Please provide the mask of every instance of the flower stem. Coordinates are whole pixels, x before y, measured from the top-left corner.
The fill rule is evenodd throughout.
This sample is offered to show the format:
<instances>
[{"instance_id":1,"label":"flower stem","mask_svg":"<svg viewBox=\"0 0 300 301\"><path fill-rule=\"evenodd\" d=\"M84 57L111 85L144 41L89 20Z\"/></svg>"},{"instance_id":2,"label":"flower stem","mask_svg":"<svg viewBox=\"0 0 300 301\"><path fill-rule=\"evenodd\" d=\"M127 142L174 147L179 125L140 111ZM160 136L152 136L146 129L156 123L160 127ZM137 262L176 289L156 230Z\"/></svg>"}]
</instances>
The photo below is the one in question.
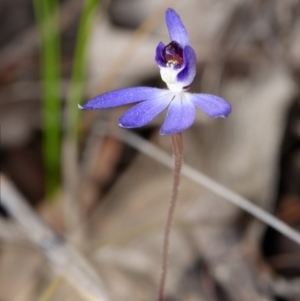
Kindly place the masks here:
<instances>
[{"instance_id":1,"label":"flower stem","mask_svg":"<svg viewBox=\"0 0 300 301\"><path fill-rule=\"evenodd\" d=\"M173 219L175 210L179 187L180 181L180 174L182 165L183 157L183 151L182 136L181 132L176 134L172 135L173 151L174 162L173 179L172 191L168 213L165 227L164 231L163 248L162 260L161 271L161 277L159 285L158 301L164 301L164 295L166 279L167 275L168 263L169 243L172 224Z\"/></svg>"}]
</instances>

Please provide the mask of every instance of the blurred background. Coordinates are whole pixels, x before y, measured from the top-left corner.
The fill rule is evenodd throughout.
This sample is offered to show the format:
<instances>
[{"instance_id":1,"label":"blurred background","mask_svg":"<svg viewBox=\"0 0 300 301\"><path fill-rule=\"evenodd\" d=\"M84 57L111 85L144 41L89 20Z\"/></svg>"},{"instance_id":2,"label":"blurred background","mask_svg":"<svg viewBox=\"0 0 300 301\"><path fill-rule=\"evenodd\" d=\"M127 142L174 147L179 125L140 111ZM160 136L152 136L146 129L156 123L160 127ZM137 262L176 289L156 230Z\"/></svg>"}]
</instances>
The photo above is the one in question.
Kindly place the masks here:
<instances>
[{"instance_id":1,"label":"blurred background","mask_svg":"<svg viewBox=\"0 0 300 301\"><path fill-rule=\"evenodd\" d=\"M299 93L300 71L300 0L247 0L98 0L0 0L0 109L1 151L0 256L0 301L65 300L155 300L159 278L162 237L172 181L172 170L142 153L132 146L136 142L153 152L147 143L158 146L171 155L171 137L158 135L164 116L160 116L144 128L128 131L117 129L117 120L128 107L99 111L79 111L77 105L101 93L118 88L142 85L164 88L154 58L155 47L161 41L168 45L169 39L164 17L165 8L172 7L177 11L186 26L191 43L197 54L197 75L191 87L191 92L216 94L230 101L233 111L227 119L211 120L201 112L197 112L196 123L183 134L185 162L273 214L294 228L300 230L300 108ZM166 300L235 301L249 300L300 301L300 247L230 203L189 179L182 177L177 211L172 234Z\"/></svg>"}]
</instances>

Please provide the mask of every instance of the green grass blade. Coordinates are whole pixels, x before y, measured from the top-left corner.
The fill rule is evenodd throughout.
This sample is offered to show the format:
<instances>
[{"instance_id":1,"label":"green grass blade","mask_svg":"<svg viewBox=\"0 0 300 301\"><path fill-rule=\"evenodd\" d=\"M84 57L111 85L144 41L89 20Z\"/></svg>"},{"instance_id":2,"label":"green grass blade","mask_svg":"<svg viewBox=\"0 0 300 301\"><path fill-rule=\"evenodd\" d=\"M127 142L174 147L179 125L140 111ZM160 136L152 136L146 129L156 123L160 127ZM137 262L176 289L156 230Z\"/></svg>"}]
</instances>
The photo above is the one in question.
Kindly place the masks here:
<instances>
[{"instance_id":1,"label":"green grass blade","mask_svg":"<svg viewBox=\"0 0 300 301\"><path fill-rule=\"evenodd\" d=\"M60 182L60 176L61 122L60 67L60 53L59 30L59 3L55 0L34 0L33 3L37 22L41 39L41 52L40 56L43 87L42 117L43 123L43 145L46 182L46 196L49 197L57 188Z\"/></svg>"},{"instance_id":2,"label":"green grass blade","mask_svg":"<svg viewBox=\"0 0 300 301\"><path fill-rule=\"evenodd\" d=\"M82 101L84 93L84 89L86 74L86 69L87 55L88 43L96 10L100 1L98 0L86 0L84 6L83 11L80 22L78 35L75 52L74 59L71 82L71 86L69 99L67 111L67 125L68 123L67 132L67 136L72 139L77 140L80 109L79 111L78 106Z\"/></svg>"},{"instance_id":3,"label":"green grass blade","mask_svg":"<svg viewBox=\"0 0 300 301\"><path fill-rule=\"evenodd\" d=\"M43 143L44 159L46 179L46 196L50 196L57 189L60 182L60 172L61 128L60 73L60 51L59 28L59 4L57 0L33 0L34 8L41 38L41 69L43 85L43 101L42 105L43 115Z\"/></svg>"},{"instance_id":4,"label":"green grass blade","mask_svg":"<svg viewBox=\"0 0 300 301\"><path fill-rule=\"evenodd\" d=\"M82 14L79 26L75 50L73 67L69 95L66 110L66 130L63 139L63 172L63 176L64 206L63 204L65 221L67 232L72 232L80 223L82 219L79 197L80 182L78 158L78 135L80 111L77 106L83 101L86 74L87 56L88 43L90 36L95 15L99 0L85 0Z\"/></svg>"}]
</instances>

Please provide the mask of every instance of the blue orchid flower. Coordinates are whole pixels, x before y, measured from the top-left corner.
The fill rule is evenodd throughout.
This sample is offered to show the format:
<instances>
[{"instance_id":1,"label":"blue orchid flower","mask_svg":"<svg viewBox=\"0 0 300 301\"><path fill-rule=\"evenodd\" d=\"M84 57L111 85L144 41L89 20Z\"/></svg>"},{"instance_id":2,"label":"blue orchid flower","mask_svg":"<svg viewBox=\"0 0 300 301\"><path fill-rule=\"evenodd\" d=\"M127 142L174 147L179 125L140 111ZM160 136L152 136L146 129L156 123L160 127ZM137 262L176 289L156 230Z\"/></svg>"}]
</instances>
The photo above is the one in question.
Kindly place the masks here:
<instances>
[{"instance_id":1,"label":"blue orchid flower","mask_svg":"<svg viewBox=\"0 0 300 301\"><path fill-rule=\"evenodd\" d=\"M156 49L155 61L159 68L162 80L167 84L168 89L163 89L148 87L136 87L121 89L102 94L89 101L79 109L105 109L133 103L138 103L128 110L119 120L119 126L125 128L137 128L145 125L154 119L160 113L168 107L167 115L164 122L160 130L160 135L172 135L183 131L188 128L193 124L195 117L195 107L199 108L212 118L223 117L228 116L231 111L231 105L223 99L217 96L208 94L196 94L187 92L196 74L196 55L194 50L190 45L187 32L179 16L172 8L166 9L166 22L171 42L165 46L161 41L158 45Z\"/></svg>"}]
</instances>

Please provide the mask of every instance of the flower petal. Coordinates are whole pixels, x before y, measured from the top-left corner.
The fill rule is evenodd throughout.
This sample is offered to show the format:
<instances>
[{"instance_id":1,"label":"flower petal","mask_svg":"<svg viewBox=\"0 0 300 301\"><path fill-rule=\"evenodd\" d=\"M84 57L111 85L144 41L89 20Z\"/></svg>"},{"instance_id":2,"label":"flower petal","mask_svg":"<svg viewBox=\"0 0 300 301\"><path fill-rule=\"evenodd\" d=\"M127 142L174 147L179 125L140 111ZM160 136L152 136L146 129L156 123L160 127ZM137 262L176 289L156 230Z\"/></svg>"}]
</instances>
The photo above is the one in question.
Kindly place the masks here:
<instances>
[{"instance_id":1,"label":"flower petal","mask_svg":"<svg viewBox=\"0 0 300 301\"><path fill-rule=\"evenodd\" d=\"M175 100L174 98L169 107L167 115L164 123L160 131L160 134L165 135L169 135L181 132L186 129L190 127L194 121L195 117L195 107L193 103L186 97L184 92L176 95Z\"/></svg>"},{"instance_id":2,"label":"flower petal","mask_svg":"<svg viewBox=\"0 0 300 301\"><path fill-rule=\"evenodd\" d=\"M80 109L101 109L117 107L118 106L137 102L153 99L168 93L168 90L161 89L149 87L134 87L132 88L120 89L102 94L96 97L85 104L83 106L79 106Z\"/></svg>"},{"instance_id":3,"label":"flower petal","mask_svg":"<svg viewBox=\"0 0 300 301\"><path fill-rule=\"evenodd\" d=\"M183 87L185 87L189 86L192 82L196 74L196 64L197 66L196 59L196 54L194 50L190 45L184 47L183 51L184 65L185 65L183 69L177 76L177 80L181 83Z\"/></svg>"},{"instance_id":4,"label":"flower petal","mask_svg":"<svg viewBox=\"0 0 300 301\"><path fill-rule=\"evenodd\" d=\"M220 117L226 117L230 114L231 110L231 106L228 102L221 98L217 96L208 94L196 94L186 93L189 99L193 102L195 106L199 108L211 117L215 118Z\"/></svg>"},{"instance_id":5,"label":"flower petal","mask_svg":"<svg viewBox=\"0 0 300 301\"><path fill-rule=\"evenodd\" d=\"M185 28L179 16L173 9L169 8L166 11L166 16L165 14L166 19L166 23L168 28L170 39L171 41L175 41L181 45L183 47L187 45L189 45L189 40L186 29Z\"/></svg>"},{"instance_id":6,"label":"flower petal","mask_svg":"<svg viewBox=\"0 0 300 301\"><path fill-rule=\"evenodd\" d=\"M160 42L157 47L156 50L155 60L156 64L160 67L166 67L166 63L165 59L163 55L163 51L165 46L162 42Z\"/></svg>"},{"instance_id":7,"label":"flower petal","mask_svg":"<svg viewBox=\"0 0 300 301\"><path fill-rule=\"evenodd\" d=\"M174 94L170 92L165 95L149 100L144 101L136 105L127 111L119 120L119 126L126 128L132 128L144 126L157 116L161 112L168 106L174 96Z\"/></svg>"}]
</instances>

